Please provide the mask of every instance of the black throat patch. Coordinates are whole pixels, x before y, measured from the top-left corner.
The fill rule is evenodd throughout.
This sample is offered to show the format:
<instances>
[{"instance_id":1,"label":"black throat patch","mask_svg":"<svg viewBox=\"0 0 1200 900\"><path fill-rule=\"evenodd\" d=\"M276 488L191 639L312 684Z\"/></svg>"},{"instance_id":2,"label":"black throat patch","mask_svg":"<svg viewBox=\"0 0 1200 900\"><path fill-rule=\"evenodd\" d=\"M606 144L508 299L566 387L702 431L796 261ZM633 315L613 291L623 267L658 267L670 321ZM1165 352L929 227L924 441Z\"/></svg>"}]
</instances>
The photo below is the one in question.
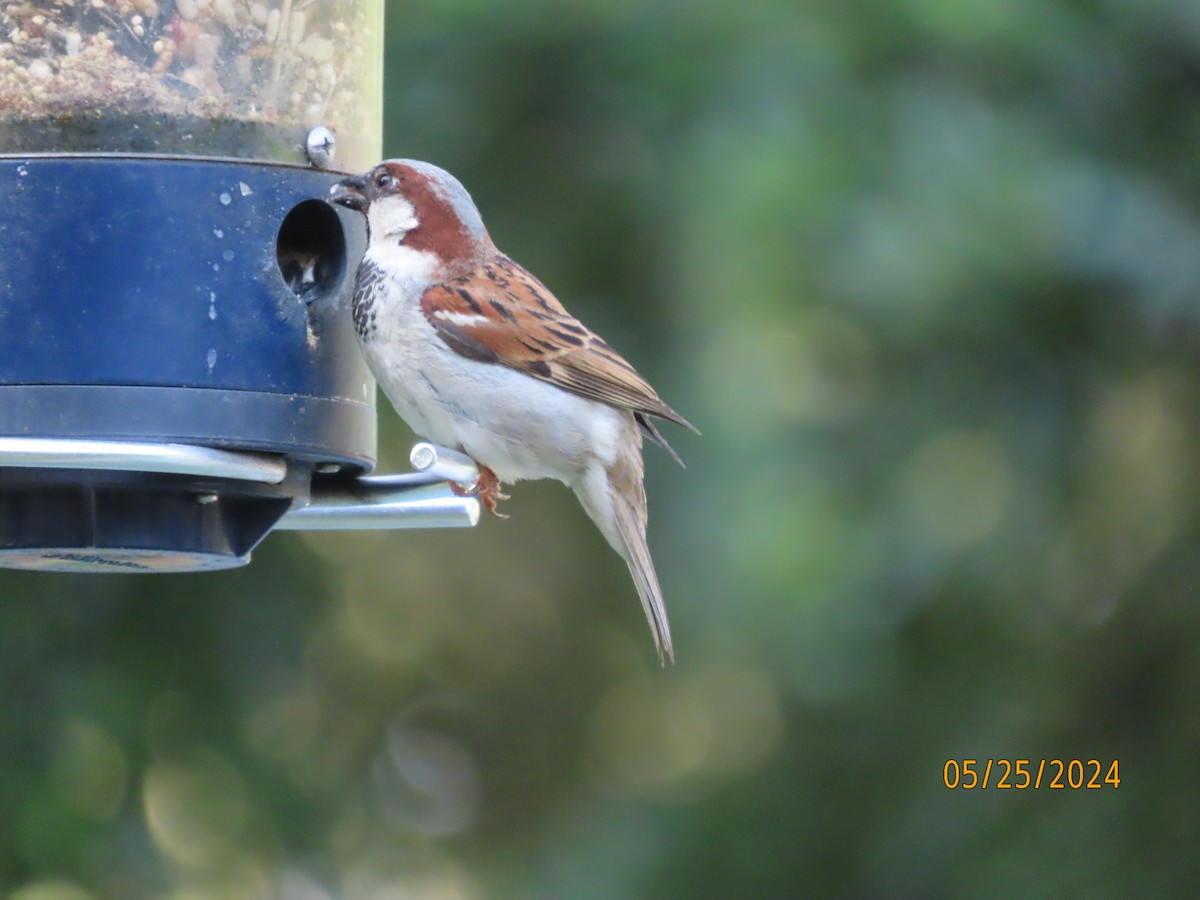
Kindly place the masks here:
<instances>
[{"instance_id":1,"label":"black throat patch","mask_svg":"<svg viewBox=\"0 0 1200 900\"><path fill-rule=\"evenodd\" d=\"M364 259L357 271L351 306L352 315L356 331L360 339L366 340L377 330L375 303L377 293L382 290L386 276L381 268L372 261Z\"/></svg>"}]
</instances>

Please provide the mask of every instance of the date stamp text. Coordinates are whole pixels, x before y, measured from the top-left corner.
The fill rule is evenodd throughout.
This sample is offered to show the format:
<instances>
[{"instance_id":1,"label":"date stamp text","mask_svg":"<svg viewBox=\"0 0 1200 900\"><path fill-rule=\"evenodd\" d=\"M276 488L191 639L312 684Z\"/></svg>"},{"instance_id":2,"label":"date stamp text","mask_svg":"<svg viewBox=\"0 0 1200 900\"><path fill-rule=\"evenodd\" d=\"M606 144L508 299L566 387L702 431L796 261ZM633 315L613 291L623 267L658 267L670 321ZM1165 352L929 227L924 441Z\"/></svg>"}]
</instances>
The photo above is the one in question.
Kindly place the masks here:
<instances>
[{"instance_id":1,"label":"date stamp text","mask_svg":"<svg viewBox=\"0 0 1200 900\"><path fill-rule=\"evenodd\" d=\"M1115 759L1102 761L1097 759L977 759L948 759L943 768L943 781L946 788L952 790L1014 789L1018 790L1035 789L1116 789L1120 786L1119 761Z\"/></svg>"}]
</instances>

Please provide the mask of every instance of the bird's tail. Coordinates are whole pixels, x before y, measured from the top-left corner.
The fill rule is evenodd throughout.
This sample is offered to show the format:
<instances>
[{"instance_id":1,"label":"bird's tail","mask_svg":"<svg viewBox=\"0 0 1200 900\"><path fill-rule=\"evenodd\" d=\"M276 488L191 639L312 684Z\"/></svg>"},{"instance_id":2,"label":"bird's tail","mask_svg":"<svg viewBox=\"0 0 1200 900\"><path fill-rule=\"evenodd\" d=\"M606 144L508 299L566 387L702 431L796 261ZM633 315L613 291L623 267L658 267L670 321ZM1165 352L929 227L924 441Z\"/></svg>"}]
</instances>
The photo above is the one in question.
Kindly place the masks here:
<instances>
[{"instance_id":1,"label":"bird's tail","mask_svg":"<svg viewBox=\"0 0 1200 900\"><path fill-rule=\"evenodd\" d=\"M617 533L623 546L616 548L626 560L631 573L655 641L660 663L675 662L669 623L661 589L646 540L645 515L623 496L614 492L613 503Z\"/></svg>"},{"instance_id":2,"label":"bird's tail","mask_svg":"<svg viewBox=\"0 0 1200 900\"><path fill-rule=\"evenodd\" d=\"M575 491L585 509L611 545L626 562L631 573L655 641L660 663L675 662L669 624L662 593L646 540L647 506L643 484L640 446L621 456L610 469L596 463L575 486Z\"/></svg>"}]
</instances>

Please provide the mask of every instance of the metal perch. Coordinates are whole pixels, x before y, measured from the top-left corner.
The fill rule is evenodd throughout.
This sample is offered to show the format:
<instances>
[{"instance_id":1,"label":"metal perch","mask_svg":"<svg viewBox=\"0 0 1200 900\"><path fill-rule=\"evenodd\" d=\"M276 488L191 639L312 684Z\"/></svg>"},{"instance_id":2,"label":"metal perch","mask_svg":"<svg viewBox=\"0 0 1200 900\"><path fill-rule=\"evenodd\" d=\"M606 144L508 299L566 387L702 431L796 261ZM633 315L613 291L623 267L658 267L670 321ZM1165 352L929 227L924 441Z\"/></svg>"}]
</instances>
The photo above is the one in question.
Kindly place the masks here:
<instances>
[{"instance_id":1,"label":"metal perch","mask_svg":"<svg viewBox=\"0 0 1200 900\"><path fill-rule=\"evenodd\" d=\"M479 523L480 505L478 499L453 493L449 481L471 486L479 473L473 460L461 453L425 442L414 446L410 459L417 472L397 475L364 476L351 481L315 482L307 506L291 509L276 523L275 529L294 530L386 529L470 527ZM282 457L266 454L238 452L181 444L162 444L89 440L0 437L0 467L138 472L193 476L277 485L286 478L287 465Z\"/></svg>"},{"instance_id":2,"label":"metal perch","mask_svg":"<svg viewBox=\"0 0 1200 900\"><path fill-rule=\"evenodd\" d=\"M448 481L471 485L477 479L478 470L473 460L461 453L429 443L420 443L413 447L409 458L417 473L362 477L350 483L314 487L309 506L288 512L275 528L292 530L396 529L407 528L470 527L478 524L481 503L474 497L462 496L451 491Z\"/></svg>"}]
</instances>

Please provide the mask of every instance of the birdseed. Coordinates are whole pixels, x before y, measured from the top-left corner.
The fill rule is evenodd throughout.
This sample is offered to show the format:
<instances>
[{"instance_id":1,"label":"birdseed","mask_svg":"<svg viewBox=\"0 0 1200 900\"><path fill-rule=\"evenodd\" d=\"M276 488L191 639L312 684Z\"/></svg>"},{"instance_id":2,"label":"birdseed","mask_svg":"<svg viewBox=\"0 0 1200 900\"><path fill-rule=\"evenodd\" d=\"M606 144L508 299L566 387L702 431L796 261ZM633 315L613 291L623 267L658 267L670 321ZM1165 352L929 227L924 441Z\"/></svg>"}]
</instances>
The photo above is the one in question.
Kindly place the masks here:
<instances>
[{"instance_id":1,"label":"birdseed","mask_svg":"<svg viewBox=\"0 0 1200 900\"><path fill-rule=\"evenodd\" d=\"M379 86L380 59L379 0L274 0L0 0L0 152L167 152L302 161L305 133L322 124L339 135L339 162L365 167L378 152Z\"/></svg>"}]
</instances>

